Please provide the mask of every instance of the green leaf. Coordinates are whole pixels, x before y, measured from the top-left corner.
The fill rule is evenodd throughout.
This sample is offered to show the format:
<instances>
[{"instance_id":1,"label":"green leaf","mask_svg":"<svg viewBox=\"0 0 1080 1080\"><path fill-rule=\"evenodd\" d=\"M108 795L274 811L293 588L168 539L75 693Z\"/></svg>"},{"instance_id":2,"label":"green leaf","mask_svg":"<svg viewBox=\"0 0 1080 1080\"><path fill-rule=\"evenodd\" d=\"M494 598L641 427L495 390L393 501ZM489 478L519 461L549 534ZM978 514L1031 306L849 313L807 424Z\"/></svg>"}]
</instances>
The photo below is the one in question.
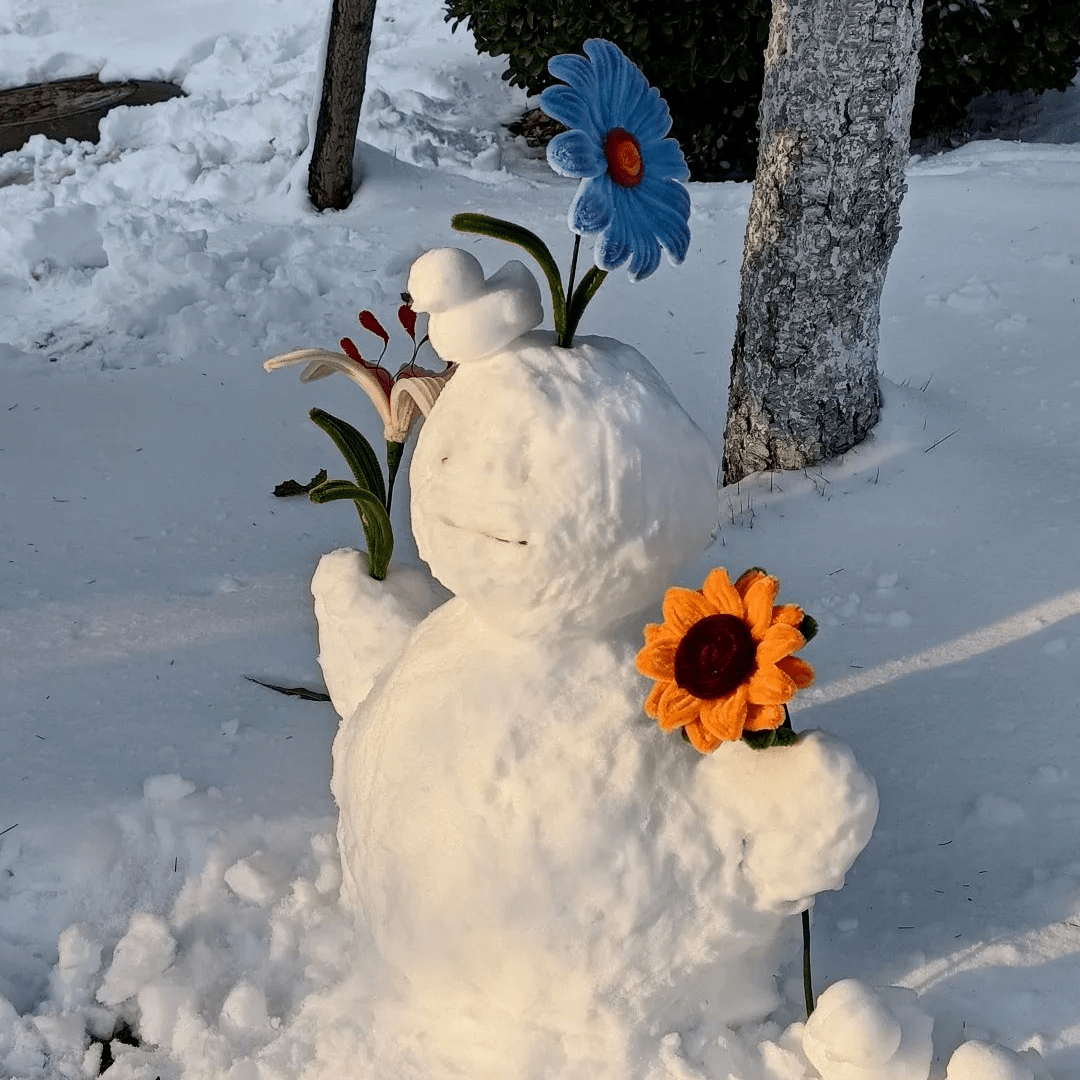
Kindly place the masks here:
<instances>
[{"instance_id":1,"label":"green leaf","mask_svg":"<svg viewBox=\"0 0 1080 1080\"><path fill-rule=\"evenodd\" d=\"M818 622L812 617L804 613L804 617L798 628L799 631L803 636L806 642L808 642L815 637L818 631Z\"/></svg>"},{"instance_id":2,"label":"green leaf","mask_svg":"<svg viewBox=\"0 0 1080 1080\"><path fill-rule=\"evenodd\" d=\"M381 468L370 444L356 429L346 422L316 407L309 414L312 421L329 435L345 458L359 486L372 492L385 508L387 499Z\"/></svg>"},{"instance_id":3,"label":"green leaf","mask_svg":"<svg viewBox=\"0 0 1080 1080\"><path fill-rule=\"evenodd\" d=\"M777 740L777 730L764 730L766 731L744 732L742 736L742 740L753 749L766 749L776 744Z\"/></svg>"},{"instance_id":4,"label":"green leaf","mask_svg":"<svg viewBox=\"0 0 1080 1080\"><path fill-rule=\"evenodd\" d=\"M782 726L777 729L753 732L744 732L742 740L753 749L765 749L775 746L786 746L796 744L799 740L799 735L788 726Z\"/></svg>"},{"instance_id":5,"label":"green leaf","mask_svg":"<svg viewBox=\"0 0 1080 1080\"><path fill-rule=\"evenodd\" d=\"M515 244L522 248L534 258L546 276L551 294L553 320L556 333L560 341L564 335L567 317L565 291L554 259L547 245L534 233L515 223L475 213L458 213L451 220L452 226L458 231L475 233Z\"/></svg>"},{"instance_id":6,"label":"green leaf","mask_svg":"<svg viewBox=\"0 0 1080 1080\"><path fill-rule=\"evenodd\" d=\"M369 575L376 580L384 580L393 550L393 537L391 523L383 502L369 490L346 480L329 480L313 489L309 494L311 501L321 504L329 502L350 499L354 501L367 542Z\"/></svg>"},{"instance_id":7,"label":"green leaf","mask_svg":"<svg viewBox=\"0 0 1080 1080\"><path fill-rule=\"evenodd\" d=\"M292 479L277 484L273 490L273 495L280 498L307 494L315 487L328 479L326 469L321 469L308 483L302 484Z\"/></svg>"}]
</instances>

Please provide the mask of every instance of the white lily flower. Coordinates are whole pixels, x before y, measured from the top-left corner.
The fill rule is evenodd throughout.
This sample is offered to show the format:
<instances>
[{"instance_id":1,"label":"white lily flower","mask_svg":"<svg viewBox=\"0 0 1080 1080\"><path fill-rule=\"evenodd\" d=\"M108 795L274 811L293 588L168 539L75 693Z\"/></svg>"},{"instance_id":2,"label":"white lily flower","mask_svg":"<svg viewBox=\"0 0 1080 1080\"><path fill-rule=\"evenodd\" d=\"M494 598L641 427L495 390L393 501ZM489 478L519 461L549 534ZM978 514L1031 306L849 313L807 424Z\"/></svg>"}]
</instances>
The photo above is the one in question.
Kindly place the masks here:
<instances>
[{"instance_id":1,"label":"white lily flower","mask_svg":"<svg viewBox=\"0 0 1080 1080\"><path fill-rule=\"evenodd\" d=\"M427 417L446 382L453 373L453 366L439 374L418 367L413 363L406 364L394 375L379 365L351 358L346 353L311 348L294 350L264 361L264 370L271 371L300 364L305 365L300 377L303 383L323 378L337 371L346 375L366 392L382 418L387 442L401 443L405 441L412 426L420 416Z\"/></svg>"}]
</instances>

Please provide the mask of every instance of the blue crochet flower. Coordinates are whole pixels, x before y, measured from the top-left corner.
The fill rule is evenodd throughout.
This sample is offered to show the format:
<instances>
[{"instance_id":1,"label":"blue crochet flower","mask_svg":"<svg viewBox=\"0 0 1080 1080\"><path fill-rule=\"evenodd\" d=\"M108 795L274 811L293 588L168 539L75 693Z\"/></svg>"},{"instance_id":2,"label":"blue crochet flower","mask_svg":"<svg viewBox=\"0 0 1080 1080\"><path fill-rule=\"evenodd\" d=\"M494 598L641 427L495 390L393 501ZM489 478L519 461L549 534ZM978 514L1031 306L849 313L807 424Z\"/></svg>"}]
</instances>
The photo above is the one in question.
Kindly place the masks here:
<instances>
[{"instance_id":1,"label":"blue crochet flower","mask_svg":"<svg viewBox=\"0 0 1080 1080\"><path fill-rule=\"evenodd\" d=\"M559 174L582 179L569 213L570 228L579 235L600 234L594 248L595 265L608 272L630 260L628 269L633 280L643 279L658 269L661 245L675 264L683 261L689 246L689 194L681 182L690 176L677 140L665 137L672 126L669 109L657 90L649 85L641 71L611 42L594 38L584 42L585 55L561 54L549 59L548 71L566 84L549 87L540 96L542 110L571 129L552 139L547 150L548 164Z\"/></svg>"}]
</instances>

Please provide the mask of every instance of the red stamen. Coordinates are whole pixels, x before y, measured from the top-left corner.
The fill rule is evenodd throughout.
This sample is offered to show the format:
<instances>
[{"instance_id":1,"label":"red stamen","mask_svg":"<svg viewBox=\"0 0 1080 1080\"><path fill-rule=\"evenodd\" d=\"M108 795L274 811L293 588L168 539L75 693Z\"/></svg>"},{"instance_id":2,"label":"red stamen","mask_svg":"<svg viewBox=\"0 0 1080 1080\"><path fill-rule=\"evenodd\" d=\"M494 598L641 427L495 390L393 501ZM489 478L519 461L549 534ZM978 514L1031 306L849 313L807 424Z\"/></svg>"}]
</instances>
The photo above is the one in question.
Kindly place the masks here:
<instances>
[{"instance_id":1,"label":"red stamen","mask_svg":"<svg viewBox=\"0 0 1080 1080\"><path fill-rule=\"evenodd\" d=\"M614 128L606 136L604 149L608 165L608 172L615 183L625 187L633 187L640 183L644 176L644 163L638 141L633 134L621 128Z\"/></svg>"}]
</instances>

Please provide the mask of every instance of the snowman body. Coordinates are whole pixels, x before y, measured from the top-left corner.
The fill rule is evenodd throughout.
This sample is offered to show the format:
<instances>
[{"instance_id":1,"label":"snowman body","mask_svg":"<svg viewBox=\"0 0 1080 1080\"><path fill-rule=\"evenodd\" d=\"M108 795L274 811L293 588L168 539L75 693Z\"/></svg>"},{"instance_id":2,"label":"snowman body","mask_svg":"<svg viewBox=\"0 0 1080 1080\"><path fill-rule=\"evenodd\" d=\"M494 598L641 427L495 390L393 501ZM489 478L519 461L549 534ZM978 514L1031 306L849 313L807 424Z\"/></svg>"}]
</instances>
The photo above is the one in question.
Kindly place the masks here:
<instances>
[{"instance_id":1,"label":"snowman body","mask_svg":"<svg viewBox=\"0 0 1080 1080\"><path fill-rule=\"evenodd\" d=\"M708 444L651 366L632 348L604 339L587 339L575 349L557 349L546 334L527 334L493 356L460 366L422 430L411 468L413 526L421 556L454 596L418 623L397 658L363 681L365 695L344 718L335 742L332 787L338 805L344 900L370 941L377 1047L394 1076L439 1079L664 1077L657 1049L670 1032L703 1048L737 1022L762 1019L776 1004L780 952L790 948L790 917L823 888L836 888L873 827L877 794L844 745L816 732L790 747L758 752L737 742L703 758L676 736L665 736L641 710L649 685L634 669L646 615L683 564L705 550L716 518L715 458ZM320 615L335 588L358 596L393 584L364 581L360 561L334 553L335 564L313 583L328 686L347 684L342 623Z\"/></svg>"}]
</instances>

